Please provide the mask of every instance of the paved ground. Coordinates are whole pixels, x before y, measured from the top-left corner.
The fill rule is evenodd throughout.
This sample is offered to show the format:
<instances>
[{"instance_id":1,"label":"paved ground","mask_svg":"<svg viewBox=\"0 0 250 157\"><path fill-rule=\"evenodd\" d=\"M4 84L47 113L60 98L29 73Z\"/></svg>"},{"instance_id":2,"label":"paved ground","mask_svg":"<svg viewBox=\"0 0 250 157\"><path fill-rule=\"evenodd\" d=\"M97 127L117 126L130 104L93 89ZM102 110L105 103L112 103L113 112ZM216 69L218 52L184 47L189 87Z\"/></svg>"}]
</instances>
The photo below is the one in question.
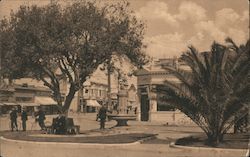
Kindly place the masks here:
<instances>
[{"instance_id":1,"label":"paved ground","mask_svg":"<svg viewBox=\"0 0 250 157\"><path fill-rule=\"evenodd\" d=\"M89 114L87 115L74 115L75 123L81 125L81 132L89 135L90 136L96 136L111 135L125 133L145 133L158 134L157 139L151 140L146 141L141 144L137 144L122 146L107 146L103 145L81 146L74 146L50 145L45 144L43 145L39 145L39 148L32 148L29 146L31 150L35 151L37 157L57 157L55 156L62 157L60 156L69 157L95 157L99 156L106 157L172 157L225 157L223 156L232 157L244 156L245 152L232 152L228 150L194 149L172 148L169 145L170 142L174 141L178 138L196 134L201 134L201 130L197 127L177 126L166 126L160 123L141 122L135 121L130 121L129 126L125 127L117 127L112 129L107 129L104 131L99 131L99 123L95 121L95 114ZM30 154L23 153L21 150L27 148L23 145L16 144L12 146L5 147L2 141L1 151L11 153L9 156L6 155L2 157L25 157ZM4 130L9 129L9 122L7 118L0 118L0 130ZM28 124L30 124L28 128L35 130L39 128L32 118L29 118ZM114 121L110 121L106 123L106 127L109 128L113 127L117 123ZM14 149L20 152L17 154L13 154ZM49 121L49 117L45 120ZM31 128L31 123L33 125Z\"/></svg>"}]
</instances>

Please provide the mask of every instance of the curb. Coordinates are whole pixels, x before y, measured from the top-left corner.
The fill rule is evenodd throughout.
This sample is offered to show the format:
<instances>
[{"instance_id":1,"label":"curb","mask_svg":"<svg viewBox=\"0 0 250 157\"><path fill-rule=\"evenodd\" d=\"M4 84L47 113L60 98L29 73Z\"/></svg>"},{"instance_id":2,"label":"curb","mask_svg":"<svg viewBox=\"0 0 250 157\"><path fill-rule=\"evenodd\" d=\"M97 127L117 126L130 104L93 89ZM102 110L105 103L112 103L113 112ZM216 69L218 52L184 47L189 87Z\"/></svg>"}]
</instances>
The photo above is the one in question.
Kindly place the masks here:
<instances>
[{"instance_id":1,"label":"curb","mask_svg":"<svg viewBox=\"0 0 250 157\"><path fill-rule=\"evenodd\" d=\"M97 143L81 143L65 142L43 142L33 141L19 140L9 139L2 136L0 138L1 141L13 142L18 143L33 144L37 144L54 145L67 145L76 146L74 145L83 146L111 146L109 147L116 146L127 146L140 144L144 142L145 141L150 140L157 137L155 136L158 134L154 134L156 135L153 135L149 137L147 137L143 139L141 139L137 141L129 143L121 143L113 144Z\"/></svg>"},{"instance_id":2,"label":"curb","mask_svg":"<svg viewBox=\"0 0 250 157\"><path fill-rule=\"evenodd\" d=\"M93 143L77 143L67 142L69 143L65 142L41 142L33 141L17 140L9 139L2 137L0 137L1 140L9 142L21 143L28 144L36 144L53 145L63 145L76 146L74 145L81 146L111 146L109 147L118 146L123 146L136 145L141 143L138 141L130 143L125 143L113 144L109 144Z\"/></svg>"},{"instance_id":3,"label":"curb","mask_svg":"<svg viewBox=\"0 0 250 157\"><path fill-rule=\"evenodd\" d=\"M155 134L153 135L140 140L136 141L137 142L141 143L140 144L146 141L153 140L151 139L156 139L156 138L158 134Z\"/></svg>"},{"instance_id":4,"label":"curb","mask_svg":"<svg viewBox=\"0 0 250 157\"><path fill-rule=\"evenodd\" d=\"M196 147L186 146L180 145L176 145L175 142L171 142L169 145L169 147L174 148L178 148L192 150L199 150L199 151L203 150L218 151L227 151L236 152L240 152L244 153L242 152L247 152L248 149L237 149L221 148L216 148L200 147Z\"/></svg>"}]
</instances>

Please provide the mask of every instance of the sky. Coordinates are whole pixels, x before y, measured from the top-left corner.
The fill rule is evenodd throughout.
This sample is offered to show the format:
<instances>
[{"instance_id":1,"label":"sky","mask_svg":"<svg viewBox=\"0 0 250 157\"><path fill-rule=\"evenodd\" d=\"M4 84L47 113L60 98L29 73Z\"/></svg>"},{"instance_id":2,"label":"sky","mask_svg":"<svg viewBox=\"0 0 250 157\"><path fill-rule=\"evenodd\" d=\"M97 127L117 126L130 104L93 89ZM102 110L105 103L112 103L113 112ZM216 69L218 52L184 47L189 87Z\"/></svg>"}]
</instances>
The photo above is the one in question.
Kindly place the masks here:
<instances>
[{"instance_id":1,"label":"sky","mask_svg":"<svg viewBox=\"0 0 250 157\"><path fill-rule=\"evenodd\" d=\"M155 58L168 58L176 56L179 56L188 49L188 46L192 45L200 51L208 51L214 40L223 44L226 37L230 37L238 44L244 44L249 38L249 0L129 0L132 9L135 13L136 17L144 22L146 26L144 43L147 45L146 53ZM2 18L9 15L11 9L15 10L22 4L34 4L43 5L48 4L51 0L0 0L0 18ZM117 0L108 0L116 2Z\"/></svg>"}]
</instances>

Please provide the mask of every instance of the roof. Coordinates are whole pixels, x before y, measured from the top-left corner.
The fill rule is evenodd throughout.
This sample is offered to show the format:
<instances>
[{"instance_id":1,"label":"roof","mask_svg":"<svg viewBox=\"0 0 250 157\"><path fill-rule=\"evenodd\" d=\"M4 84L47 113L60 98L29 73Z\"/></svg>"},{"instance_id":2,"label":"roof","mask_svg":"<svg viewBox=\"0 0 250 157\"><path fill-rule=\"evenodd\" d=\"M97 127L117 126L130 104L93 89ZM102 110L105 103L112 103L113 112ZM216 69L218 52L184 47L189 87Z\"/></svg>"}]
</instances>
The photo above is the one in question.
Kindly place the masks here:
<instances>
[{"instance_id":1,"label":"roof","mask_svg":"<svg viewBox=\"0 0 250 157\"><path fill-rule=\"evenodd\" d=\"M101 105L95 100L86 100L86 105L88 106L97 107L101 107Z\"/></svg>"},{"instance_id":2,"label":"roof","mask_svg":"<svg viewBox=\"0 0 250 157\"><path fill-rule=\"evenodd\" d=\"M20 85L14 84L14 88L17 89L29 90L40 91L52 91L48 88L44 87L39 87L32 85Z\"/></svg>"},{"instance_id":3,"label":"roof","mask_svg":"<svg viewBox=\"0 0 250 157\"><path fill-rule=\"evenodd\" d=\"M53 105L58 103L55 101L50 97L46 97L38 96L40 97L35 97L35 102L36 104L45 105Z\"/></svg>"},{"instance_id":4,"label":"roof","mask_svg":"<svg viewBox=\"0 0 250 157\"><path fill-rule=\"evenodd\" d=\"M143 68L141 69L140 69L135 72L135 76L145 75L149 75L151 73L149 71Z\"/></svg>"}]
</instances>

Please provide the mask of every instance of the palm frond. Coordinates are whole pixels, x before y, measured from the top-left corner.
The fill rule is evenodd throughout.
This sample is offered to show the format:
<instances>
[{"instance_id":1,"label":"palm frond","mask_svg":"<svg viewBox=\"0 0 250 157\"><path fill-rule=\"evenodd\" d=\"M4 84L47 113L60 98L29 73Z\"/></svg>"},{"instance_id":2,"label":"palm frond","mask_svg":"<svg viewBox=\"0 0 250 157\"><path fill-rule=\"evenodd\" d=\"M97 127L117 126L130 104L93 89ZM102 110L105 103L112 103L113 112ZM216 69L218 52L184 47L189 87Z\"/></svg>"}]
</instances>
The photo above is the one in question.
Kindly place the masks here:
<instances>
[{"instance_id":1,"label":"palm frond","mask_svg":"<svg viewBox=\"0 0 250 157\"><path fill-rule=\"evenodd\" d=\"M197 103L195 100L191 100L190 98L180 94L176 93L174 89L169 88L169 86L157 86L157 91L163 94L165 96L160 97L159 99L164 102L166 102L172 104L178 109L184 113L198 125L206 132L208 131L208 129L205 124L203 115L200 114L199 109L198 107L197 109Z\"/></svg>"},{"instance_id":2,"label":"palm frond","mask_svg":"<svg viewBox=\"0 0 250 157\"><path fill-rule=\"evenodd\" d=\"M250 91L250 65L249 40L246 44L239 47L234 43L232 39L228 38L227 42L231 42L230 46L225 46L215 42L213 43L209 52L198 53L198 52L195 48L191 46L188 51L181 56L180 60L186 64L192 70L188 71L180 69L176 69L168 67L163 67L167 70L181 82L179 83L168 81L164 81L164 85L157 87L157 91L162 94L161 100L173 104L178 109L184 113L203 129L209 138L216 138L226 133L228 129L232 126L235 121L233 117L239 115L244 112L247 103L249 106L250 98L249 99Z\"/></svg>"}]
</instances>

